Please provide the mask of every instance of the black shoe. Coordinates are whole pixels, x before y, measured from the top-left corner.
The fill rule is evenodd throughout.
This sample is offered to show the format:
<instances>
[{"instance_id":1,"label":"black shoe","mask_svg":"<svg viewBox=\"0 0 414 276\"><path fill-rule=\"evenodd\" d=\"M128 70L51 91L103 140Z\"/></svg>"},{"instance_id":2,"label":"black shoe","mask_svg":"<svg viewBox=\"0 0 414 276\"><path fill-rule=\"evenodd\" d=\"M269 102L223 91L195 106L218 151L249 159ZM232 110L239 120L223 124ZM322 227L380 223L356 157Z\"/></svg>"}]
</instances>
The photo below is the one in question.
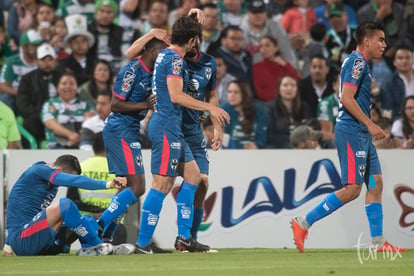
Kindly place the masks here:
<instances>
[{"instance_id":1,"label":"black shoe","mask_svg":"<svg viewBox=\"0 0 414 276\"><path fill-rule=\"evenodd\" d=\"M137 244L135 247L134 254L152 254L154 253L151 247L151 245L147 245L146 247L139 247Z\"/></svg>"},{"instance_id":2,"label":"black shoe","mask_svg":"<svg viewBox=\"0 0 414 276\"><path fill-rule=\"evenodd\" d=\"M210 247L206 245L200 243L196 240L192 238L185 240L181 237L178 236L176 239L175 244L175 248L180 251L199 252L206 252L210 250Z\"/></svg>"},{"instance_id":3,"label":"black shoe","mask_svg":"<svg viewBox=\"0 0 414 276\"><path fill-rule=\"evenodd\" d=\"M166 250L161 248L157 246L155 242L152 242L150 245L150 247L152 250L154 254L165 254L172 253L172 251L170 250Z\"/></svg>"}]
</instances>

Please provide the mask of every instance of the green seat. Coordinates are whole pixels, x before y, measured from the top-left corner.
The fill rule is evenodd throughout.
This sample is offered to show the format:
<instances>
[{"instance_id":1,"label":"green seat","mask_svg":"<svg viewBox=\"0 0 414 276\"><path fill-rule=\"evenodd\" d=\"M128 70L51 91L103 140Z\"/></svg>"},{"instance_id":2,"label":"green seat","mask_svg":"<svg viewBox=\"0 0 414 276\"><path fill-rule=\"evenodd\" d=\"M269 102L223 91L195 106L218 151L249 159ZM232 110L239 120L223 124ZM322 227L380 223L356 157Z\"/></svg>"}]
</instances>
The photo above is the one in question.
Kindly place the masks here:
<instances>
[{"instance_id":1,"label":"green seat","mask_svg":"<svg viewBox=\"0 0 414 276\"><path fill-rule=\"evenodd\" d=\"M17 116L16 120L18 129L21 135L28 141L30 145L30 149L37 149L38 147L36 140L23 126L23 119L21 116Z\"/></svg>"}]
</instances>

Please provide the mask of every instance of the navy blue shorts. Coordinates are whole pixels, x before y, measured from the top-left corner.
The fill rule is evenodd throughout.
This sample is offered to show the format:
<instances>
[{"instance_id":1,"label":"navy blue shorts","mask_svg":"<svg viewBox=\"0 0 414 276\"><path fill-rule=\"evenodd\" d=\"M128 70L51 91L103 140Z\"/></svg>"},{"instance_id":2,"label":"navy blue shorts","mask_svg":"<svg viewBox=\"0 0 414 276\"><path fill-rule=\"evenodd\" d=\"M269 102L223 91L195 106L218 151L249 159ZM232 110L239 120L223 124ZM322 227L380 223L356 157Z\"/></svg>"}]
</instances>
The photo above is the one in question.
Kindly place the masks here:
<instances>
[{"instance_id":1,"label":"navy blue shorts","mask_svg":"<svg viewBox=\"0 0 414 276\"><path fill-rule=\"evenodd\" d=\"M190 148L201 174L209 175L209 159L207 150L206 145L206 141L204 136L202 132L201 133L197 133L197 134L190 137L185 137L184 139Z\"/></svg>"}]
</instances>

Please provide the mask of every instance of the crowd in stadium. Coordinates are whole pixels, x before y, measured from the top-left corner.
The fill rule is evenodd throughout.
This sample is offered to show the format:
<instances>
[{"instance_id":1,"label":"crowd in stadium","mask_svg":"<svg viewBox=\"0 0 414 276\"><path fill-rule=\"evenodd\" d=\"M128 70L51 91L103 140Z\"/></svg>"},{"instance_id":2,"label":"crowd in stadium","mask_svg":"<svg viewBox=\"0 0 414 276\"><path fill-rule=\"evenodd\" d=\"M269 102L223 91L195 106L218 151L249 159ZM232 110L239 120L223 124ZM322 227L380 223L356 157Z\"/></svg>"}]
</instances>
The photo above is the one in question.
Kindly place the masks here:
<instances>
[{"instance_id":1,"label":"crowd in stadium","mask_svg":"<svg viewBox=\"0 0 414 276\"><path fill-rule=\"evenodd\" d=\"M93 135L102 129L104 121L111 111L110 102L114 81L119 69L129 62L124 53L134 41L155 28L170 31L174 22L193 8L199 8L204 12L203 37L200 50L213 56L217 64L216 91L220 106L230 114L231 122L225 126L224 148L260 149L265 148L335 148L334 126L338 111L340 84L337 77L342 63L355 48L354 33L358 24L368 21L382 22L385 28L387 48L382 59L370 63L372 78L371 119L386 131L386 138L375 142L377 148L414 148L414 62L413 58L414 34L414 1L400 0L343 1L337 0L226 0L212 1L204 0L18 0L3 0L0 5L0 149L27 148L71 148L92 149ZM211 124L208 119L202 123L208 141ZM145 137L146 121L144 120L141 134ZM143 147L151 147L144 139Z\"/></svg>"}]
</instances>

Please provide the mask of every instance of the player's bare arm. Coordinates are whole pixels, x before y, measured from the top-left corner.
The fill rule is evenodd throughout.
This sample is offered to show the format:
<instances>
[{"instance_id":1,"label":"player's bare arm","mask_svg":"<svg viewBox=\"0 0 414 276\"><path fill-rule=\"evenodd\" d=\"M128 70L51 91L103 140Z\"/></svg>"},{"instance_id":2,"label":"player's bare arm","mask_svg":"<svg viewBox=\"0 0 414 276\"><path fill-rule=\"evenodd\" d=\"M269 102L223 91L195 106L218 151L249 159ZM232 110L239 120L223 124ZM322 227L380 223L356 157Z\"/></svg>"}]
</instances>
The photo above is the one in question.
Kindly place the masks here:
<instances>
[{"instance_id":1,"label":"player's bare arm","mask_svg":"<svg viewBox=\"0 0 414 276\"><path fill-rule=\"evenodd\" d=\"M143 110L152 109L156 101L156 97L154 95L150 95L145 102L130 102L123 100L119 98L115 95L113 95L111 102L111 110L114 112L125 113L129 113L138 112Z\"/></svg>"},{"instance_id":2,"label":"player's bare arm","mask_svg":"<svg viewBox=\"0 0 414 276\"><path fill-rule=\"evenodd\" d=\"M356 93L356 88L350 86L344 85L342 91L340 101L344 106L348 112L352 114L356 119L367 127L369 132L374 140L383 139L385 136L385 132L378 126L368 117L364 114L354 97Z\"/></svg>"},{"instance_id":3,"label":"player's bare arm","mask_svg":"<svg viewBox=\"0 0 414 276\"><path fill-rule=\"evenodd\" d=\"M142 36L138 39L129 47L125 53L125 56L130 60L131 60L139 56L144 48L144 47L152 38L156 38L163 41L168 45L170 45L170 39L168 34L166 30L162 29L154 28L149 31L149 32Z\"/></svg>"}]
</instances>

